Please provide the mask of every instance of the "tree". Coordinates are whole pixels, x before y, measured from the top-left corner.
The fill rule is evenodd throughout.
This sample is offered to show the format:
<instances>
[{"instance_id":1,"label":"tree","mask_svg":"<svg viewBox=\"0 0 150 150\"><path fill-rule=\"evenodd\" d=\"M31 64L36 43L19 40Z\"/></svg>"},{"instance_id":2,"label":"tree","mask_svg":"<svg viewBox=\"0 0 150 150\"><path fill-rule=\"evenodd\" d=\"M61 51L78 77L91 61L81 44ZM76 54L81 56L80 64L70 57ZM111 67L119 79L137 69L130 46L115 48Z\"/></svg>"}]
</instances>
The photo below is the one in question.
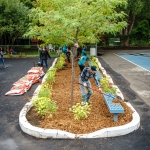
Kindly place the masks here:
<instances>
[{"instance_id":1,"label":"tree","mask_svg":"<svg viewBox=\"0 0 150 150\"><path fill-rule=\"evenodd\" d=\"M133 29L130 35L130 44L134 46L138 46L140 45L145 46L149 45L150 33L150 26L148 20L141 20Z\"/></svg>"},{"instance_id":2,"label":"tree","mask_svg":"<svg viewBox=\"0 0 150 150\"><path fill-rule=\"evenodd\" d=\"M20 36L25 33L25 32L28 27L29 20L27 14L28 16L29 9L22 3L18 0L1 0L0 3L0 37L4 39L5 41L2 43L7 44L13 44L13 43L18 36Z\"/></svg>"},{"instance_id":3,"label":"tree","mask_svg":"<svg viewBox=\"0 0 150 150\"><path fill-rule=\"evenodd\" d=\"M29 15L32 21L30 25L29 31L24 35L33 38L37 38L45 42L46 44L51 43L59 43L60 45L65 44L67 45L70 44L78 45L78 43L82 44L87 43L95 43L99 41L99 34L104 33L115 33L119 31L126 26L126 22L123 20L124 12L118 12L114 9L118 6L122 5L126 5L126 0L50 0L52 1L44 0L37 0L36 7L31 10L31 14ZM74 73L74 54L72 60L72 74L71 97L71 104L73 104L73 98L72 100L73 95Z\"/></svg>"},{"instance_id":4,"label":"tree","mask_svg":"<svg viewBox=\"0 0 150 150\"><path fill-rule=\"evenodd\" d=\"M24 36L28 36L32 38L37 38L47 43L55 43L64 44L81 43L79 44L88 43L95 43L99 41L99 35L105 33L112 33L114 34L119 31L127 25L124 19L125 14L122 10L121 12L116 11L116 7L123 6L127 5L126 0L68 0L53 0L49 1L45 0L37 0L36 7L32 9L29 16L32 21L28 31Z\"/></svg>"},{"instance_id":5,"label":"tree","mask_svg":"<svg viewBox=\"0 0 150 150\"><path fill-rule=\"evenodd\" d=\"M134 24L137 19L138 21L140 16L140 18L144 16L146 20L146 16L150 16L145 14L149 14L149 9L148 11L146 10L150 7L147 6L150 6L150 0L128 0L128 4L127 7L121 7L120 9L125 11L126 15L127 13L126 19L125 19L128 24L125 28L121 30L120 34L121 40L122 45L127 46L129 45L130 35L132 31L133 27L134 29Z\"/></svg>"}]
</instances>

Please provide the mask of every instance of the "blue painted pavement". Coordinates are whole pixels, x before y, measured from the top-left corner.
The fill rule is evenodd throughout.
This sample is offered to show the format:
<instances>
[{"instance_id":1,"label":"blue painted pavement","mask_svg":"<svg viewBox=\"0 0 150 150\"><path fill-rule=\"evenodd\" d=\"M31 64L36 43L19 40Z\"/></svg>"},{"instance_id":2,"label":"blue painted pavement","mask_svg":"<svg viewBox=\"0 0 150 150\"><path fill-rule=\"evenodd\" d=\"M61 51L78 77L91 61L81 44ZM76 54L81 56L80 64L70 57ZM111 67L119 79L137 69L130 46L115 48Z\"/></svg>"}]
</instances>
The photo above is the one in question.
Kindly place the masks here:
<instances>
[{"instance_id":1,"label":"blue painted pavement","mask_svg":"<svg viewBox=\"0 0 150 150\"><path fill-rule=\"evenodd\" d=\"M131 54L123 53L119 53L115 54L127 60L136 65L137 65L150 72L150 53L129 53Z\"/></svg>"}]
</instances>

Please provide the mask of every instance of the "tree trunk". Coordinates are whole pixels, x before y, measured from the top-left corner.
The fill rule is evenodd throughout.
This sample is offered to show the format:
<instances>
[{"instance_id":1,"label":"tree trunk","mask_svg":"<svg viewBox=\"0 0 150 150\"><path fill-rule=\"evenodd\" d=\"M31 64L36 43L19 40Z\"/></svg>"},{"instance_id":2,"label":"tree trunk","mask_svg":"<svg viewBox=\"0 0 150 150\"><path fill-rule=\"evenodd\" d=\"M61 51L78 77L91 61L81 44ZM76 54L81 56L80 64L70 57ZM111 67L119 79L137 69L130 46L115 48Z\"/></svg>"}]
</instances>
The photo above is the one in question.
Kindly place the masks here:
<instances>
[{"instance_id":1,"label":"tree trunk","mask_svg":"<svg viewBox=\"0 0 150 150\"><path fill-rule=\"evenodd\" d=\"M123 46L129 46L129 36L132 30L135 20L135 14L133 14L132 10L130 10L127 23L128 23L128 26L122 30L120 34L121 34L121 42Z\"/></svg>"}]
</instances>

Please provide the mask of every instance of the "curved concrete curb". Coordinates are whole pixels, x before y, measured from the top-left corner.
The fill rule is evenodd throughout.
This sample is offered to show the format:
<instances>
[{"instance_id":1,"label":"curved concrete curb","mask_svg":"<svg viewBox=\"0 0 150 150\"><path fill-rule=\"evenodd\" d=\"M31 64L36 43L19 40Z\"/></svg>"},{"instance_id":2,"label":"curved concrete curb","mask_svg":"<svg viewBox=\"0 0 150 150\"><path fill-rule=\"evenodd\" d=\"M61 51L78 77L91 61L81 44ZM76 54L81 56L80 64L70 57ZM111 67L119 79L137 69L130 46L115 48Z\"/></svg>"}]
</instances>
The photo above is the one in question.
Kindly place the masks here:
<instances>
[{"instance_id":1,"label":"curved concrete curb","mask_svg":"<svg viewBox=\"0 0 150 150\"><path fill-rule=\"evenodd\" d=\"M59 130L55 129L48 129L40 128L33 126L27 121L26 116L27 112L29 111L32 106L32 102L28 102L23 108L20 113L19 118L19 123L22 130L24 132L32 136L39 138L46 138L63 139L71 139L80 138L78 139L85 138L97 138L112 137L124 135L129 133L133 132L133 131L138 129L140 125L140 118L138 114L135 110L131 105L132 104L126 103L134 112L132 115L133 118L131 122L125 125L121 126L113 127L109 128L105 128L94 132L93 133L85 134L75 134Z\"/></svg>"},{"instance_id":2,"label":"curved concrete curb","mask_svg":"<svg viewBox=\"0 0 150 150\"><path fill-rule=\"evenodd\" d=\"M29 111L32 106L32 101L27 103L26 103L22 110L21 111L19 117L19 124L23 132L24 132L32 136L39 138L44 138L63 139L74 139L79 138L77 139L86 138L97 138L112 137L124 135L130 133L139 128L140 124L140 116L132 106L130 103L126 102L126 103L133 111L132 117L132 121L129 123L125 125L119 126L114 127L106 128L96 131L92 133L86 134L75 134L67 132L61 130L53 129L48 129L40 128L33 126L27 121L26 116L27 112ZM35 97L38 95L38 91L40 88L40 86L39 86L34 93L33 97ZM123 99L123 96L119 89L118 90L118 95L122 97ZM50 68L51 69L54 65L57 59L56 59ZM45 76L42 83L43 83L46 77ZM103 72L106 74L107 77L106 71ZM101 67L101 64L98 65ZM109 79L111 80L113 79ZM110 81L112 82L114 81ZM117 86L116 87L117 89Z\"/></svg>"}]
</instances>

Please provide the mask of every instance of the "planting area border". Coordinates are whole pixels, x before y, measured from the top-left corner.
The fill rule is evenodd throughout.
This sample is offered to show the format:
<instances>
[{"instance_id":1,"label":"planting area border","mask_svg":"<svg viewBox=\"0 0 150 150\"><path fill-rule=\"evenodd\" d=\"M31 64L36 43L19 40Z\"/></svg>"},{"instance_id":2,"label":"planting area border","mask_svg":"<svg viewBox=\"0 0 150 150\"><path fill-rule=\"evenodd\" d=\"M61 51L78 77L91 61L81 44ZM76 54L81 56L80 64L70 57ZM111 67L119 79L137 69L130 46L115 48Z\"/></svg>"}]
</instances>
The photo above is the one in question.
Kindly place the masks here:
<instances>
[{"instance_id":1,"label":"planting area border","mask_svg":"<svg viewBox=\"0 0 150 150\"><path fill-rule=\"evenodd\" d=\"M27 113L33 105L31 100L30 102L26 103L24 107L22 109L19 115L19 124L23 132L24 132L32 136L39 138L43 138L62 139L74 139L79 138L77 139L88 138L97 138L112 137L124 135L128 134L138 129L140 125L140 117L136 110L135 110L129 102L125 102L133 111L132 117L132 121L130 123L120 126L113 127L107 128L102 129L88 134L75 134L60 130L56 129L48 129L36 127L30 124L27 120L26 115ZM105 76L108 77L110 83L114 83L113 82L111 78L106 72L104 68L103 68L97 58L97 62L100 69L101 68L102 71ZM117 86L115 84L114 86L117 90L117 95L121 97L124 101L124 98L121 92ZM39 90L41 86L39 85L35 91L32 98L37 97L38 93ZM49 70L52 69L57 61L57 58L56 58L53 63ZM41 82L44 83L46 78L46 74Z\"/></svg>"}]
</instances>

